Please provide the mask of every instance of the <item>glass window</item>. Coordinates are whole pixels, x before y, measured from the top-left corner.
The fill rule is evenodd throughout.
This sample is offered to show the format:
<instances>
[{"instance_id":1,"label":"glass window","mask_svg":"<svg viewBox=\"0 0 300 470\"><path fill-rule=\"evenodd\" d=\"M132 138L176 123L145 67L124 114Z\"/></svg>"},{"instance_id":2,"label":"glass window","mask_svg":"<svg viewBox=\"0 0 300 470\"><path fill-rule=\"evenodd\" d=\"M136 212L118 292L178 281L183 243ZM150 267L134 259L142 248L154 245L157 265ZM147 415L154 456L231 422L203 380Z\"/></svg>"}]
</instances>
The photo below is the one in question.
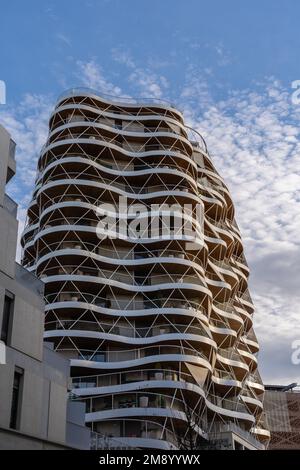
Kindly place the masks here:
<instances>
[{"instance_id":1,"label":"glass window","mask_svg":"<svg viewBox=\"0 0 300 470\"><path fill-rule=\"evenodd\" d=\"M24 370L18 367L15 368L12 396L11 408L10 427L13 429L19 429L20 425L21 405L23 384Z\"/></svg>"},{"instance_id":2,"label":"glass window","mask_svg":"<svg viewBox=\"0 0 300 470\"><path fill-rule=\"evenodd\" d=\"M14 299L14 295L9 292L5 292L5 294L3 312L1 330L1 339L5 344L9 344L11 339L12 321L13 315Z\"/></svg>"}]
</instances>

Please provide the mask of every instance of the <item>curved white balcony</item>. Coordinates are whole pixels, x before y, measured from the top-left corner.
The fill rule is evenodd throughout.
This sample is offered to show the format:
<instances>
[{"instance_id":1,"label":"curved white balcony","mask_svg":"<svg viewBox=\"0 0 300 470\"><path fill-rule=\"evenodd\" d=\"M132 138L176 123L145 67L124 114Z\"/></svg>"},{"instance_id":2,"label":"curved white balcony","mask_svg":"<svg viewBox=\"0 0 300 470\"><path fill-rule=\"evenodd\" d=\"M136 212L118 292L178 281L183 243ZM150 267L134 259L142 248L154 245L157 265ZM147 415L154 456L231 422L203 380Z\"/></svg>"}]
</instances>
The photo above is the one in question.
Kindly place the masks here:
<instances>
[{"instance_id":1,"label":"curved white balcony","mask_svg":"<svg viewBox=\"0 0 300 470\"><path fill-rule=\"evenodd\" d=\"M189 187L183 186L182 182L170 184L165 183L156 186L167 189L172 188L176 190L177 187L187 190L193 194L198 195L194 180L189 174L181 170L178 166L171 162L163 162L139 164L134 164L134 167L129 161L128 165L119 166L115 163L109 167L102 162L100 163L83 156L77 155L73 155L69 157L65 156L61 158L56 159L47 165L45 169L40 173L39 180L43 180L43 184L47 183L47 174L56 178L61 174L55 172L56 168L65 167L72 165L82 166L89 169L91 178L97 177L99 181L100 179L97 172L101 172L101 175L107 175L115 178L113 181L103 176L102 180L115 184L117 188L120 184L115 181L116 177L130 178L139 175L145 176L149 178L149 175L155 175L156 171L159 176L160 170L171 170L171 175L182 178L191 185ZM148 185L146 186L142 184L138 187L127 183L120 186L127 189L127 191L145 194L153 191L154 185ZM77 180L78 172L68 171L68 175L73 174ZM35 193L35 197L43 186L40 184ZM61 173L64 179L67 177L66 173ZM81 196L78 192L76 196ZM94 169L94 174L91 173Z\"/></svg>"},{"instance_id":2,"label":"curved white balcony","mask_svg":"<svg viewBox=\"0 0 300 470\"><path fill-rule=\"evenodd\" d=\"M178 439L173 430L171 430L166 426L156 421L147 419L142 421L137 419L126 419L112 419L101 423L101 433L92 432L92 450L101 450L110 448L114 449L116 448L135 449L144 448L168 450L178 450ZM111 435L111 425L116 433L115 437L107 437ZM94 429L97 427L97 423L91 423ZM115 429L117 425L117 430Z\"/></svg>"},{"instance_id":3,"label":"curved white balcony","mask_svg":"<svg viewBox=\"0 0 300 470\"><path fill-rule=\"evenodd\" d=\"M101 234L101 230L94 226L64 224L66 225L61 225L45 228L35 234L33 238L26 242L24 246L24 250L28 250L32 247L34 247L37 241L45 238L50 235L57 234L58 238L62 232L73 232L77 234L92 234L96 237L97 233ZM184 235L159 235L155 238L135 238L118 235L117 239L125 241L132 244L139 243L145 245L149 245L160 242L173 241L187 242L191 242L198 246L199 248L203 247L203 240L194 236ZM116 234L115 232L109 233L103 231L103 236L112 235L114 238Z\"/></svg>"},{"instance_id":4,"label":"curved white balcony","mask_svg":"<svg viewBox=\"0 0 300 470\"><path fill-rule=\"evenodd\" d=\"M77 268L82 264L82 260L92 260L99 264L128 267L143 266L161 264L171 265L171 269L175 267L192 268L199 272L203 279L205 275L203 267L194 255L189 256L181 251L177 250L154 250L148 253L144 251L132 251L128 250L126 253L121 251L113 253L112 250L100 246L97 253L85 249L74 240L73 242L64 242L67 243L73 244L74 248L66 248L62 247L58 249L51 249L51 244L45 248L46 254L39 253L40 256L35 267L38 273L47 273L54 267L43 268L44 265L49 265L48 261L54 260L58 268L62 269L61 265L65 266L67 262L66 260L70 258L74 260L78 260L78 264L72 265ZM57 248L57 242L54 247Z\"/></svg>"},{"instance_id":5,"label":"curved white balcony","mask_svg":"<svg viewBox=\"0 0 300 470\"><path fill-rule=\"evenodd\" d=\"M135 390L141 386L140 382L143 382L143 388L166 388L171 383L174 388L179 387L188 387L188 384L195 384L195 380L190 374L177 371L173 369L159 369L142 369L97 375L82 376L74 377L72 381L72 392L75 396L98 395L101 393L112 393L115 391L126 391ZM201 391L204 397L204 391L201 387Z\"/></svg>"},{"instance_id":6,"label":"curved white balcony","mask_svg":"<svg viewBox=\"0 0 300 470\"><path fill-rule=\"evenodd\" d=\"M116 273L114 276L111 272L111 278L104 277L104 275L100 271L98 275L58 274L45 277L42 281L46 284L53 283L65 283L69 281L75 282L83 284L98 285L100 284L113 287L125 291L136 292L134 293L144 292L144 293L157 291L178 289L183 291L186 290L192 290L211 297L211 292L206 286L204 281L198 276L193 276L191 275L183 276L181 272L180 275L172 277L169 275L163 275L151 276L149 279L150 285L146 284L138 284L135 278L133 277Z\"/></svg>"},{"instance_id":7,"label":"curved white balcony","mask_svg":"<svg viewBox=\"0 0 300 470\"><path fill-rule=\"evenodd\" d=\"M211 366L208 359L203 355L195 350L188 348L164 345L165 346L150 346L133 350L115 351L110 351L108 357L108 361L102 361L93 360L94 351L87 351L88 355L88 359L82 359L85 349L78 353L73 349L65 349L67 348L57 349L62 353L67 353L70 358L71 366L91 370L117 370L121 368L125 369L144 366L150 364L154 364L158 362L165 363L182 363L186 362L192 364L211 370ZM128 357L130 352L134 358L134 353L140 357L133 359L125 359L125 352ZM82 357L78 359L72 358L72 354ZM141 357L142 352L148 353L150 355ZM178 352L173 352L178 350Z\"/></svg>"},{"instance_id":8,"label":"curved white balcony","mask_svg":"<svg viewBox=\"0 0 300 470\"><path fill-rule=\"evenodd\" d=\"M215 349L217 344L211 339L210 339L205 331L197 334L186 332L176 332L154 335L151 337L131 337L121 333L117 334L106 332L86 330L73 328L65 330L61 329L50 330L46 330L44 334L44 339L67 338L79 338L100 340L104 340L119 343L124 343L128 345L147 345L166 342L169 341L189 341L195 343L201 343Z\"/></svg>"},{"instance_id":9,"label":"curved white balcony","mask_svg":"<svg viewBox=\"0 0 300 470\"><path fill-rule=\"evenodd\" d=\"M256 353L259 351L259 347L257 339L254 335L249 334L249 332L248 331L247 336L242 336L240 339L241 342L245 344L245 346L249 348L251 353Z\"/></svg>"},{"instance_id":10,"label":"curved white balcony","mask_svg":"<svg viewBox=\"0 0 300 470\"><path fill-rule=\"evenodd\" d=\"M246 406L240 400L224 398L218 396L209 394L197 384L191 382L191 379L187 377L187 374L177 374L177 380L174 380L176 373L169 371L165 374L158 372L153 371L158 376L153 380L145 380L145 378L133 383L108 386L104 387L82 387L73 389L74 396L81 397L94 397L105 396L106 393L119 394L129 394L133 391L134 411L135 414L139 401L138 396L152 396L159 398L164 395L153 393L148 394L151 389L167 389L178 388L184 391L192 392L201 397L205 402L207 407L212 411L225 416L229 416L242 419L254 423L255 419L247 410ZM145 407L137 408L142 415L151 415L156 409L158 405L162 405L160 400L156 402L156 408L153 409L148 401ZM131 415L132 406L127 406L124 410L124 416ZM166 400L163 407L159 409L157 416L161 416L161 412L166 408L170 408ZM112 373L112 377L118 375L123 376L129 372ZM183 401L177 399L178 404L184 411ZM107 416L103 415L98 418L103 421ZM141 392L134 392L140 389L140 385L144 390ZM101 384L103 376L98 376ZM112 404L107 407L110 413ZM172 406L175 411L177 406ZM137 373L133 370L132 374ZM171 399L171 396L165 398Z\"/></svg>"},{"instance_id":11,"label":"curved white balcony","mask_svg":"<svg viewBox=\"0 0 300 470\"><path fill-rule=\"evenodd\" d=\"M81 320L69 318L70 319L64 319L48 321L45 321L45 325L46 329L45 334L49 333L50 335L57 331L62 335L69 331L74 331L76 334L82 332L82 334L95 332L98 333L108 333L115 336L122 336L131 339L148 339L152 340L155 336L163 336L171 334L189 334L211 338L210 331L207 325L203 325L199 323L192 325L188 323L184 324L171 322L167 323L158 323L158 324L140 327L133 325L126 325L119 323L114 323L102 321ZM216 346L214 342L211 342L212 346Z\"/></svg>"},{"instance_id":12,"label":"curved white balcony","mask_svg":"<svg viewBox=\"0 0 300 470\"><path fill-rule=\"evenodd\" d=\"M235 375L233 372L227 371L220 369L214 369L211 378L215 385L219 385L223 388L227 388L227 394L229 389L232 389L237 390L235 389L241 390L243 386L243 383L235 377Z\"/></svg>"},{"instance_id":13,"label":"curved white balcony","mask_svg":"<svg viewBox=\"0 0 300 470\"><path fill-rule=\"evenodd\" d=\"M241 397L244 402L250 409L254 409L259 408L262 410L263 408L263 404L261 400L260 400L256 397L245 395L244 395L242 391L241 396Z\"/></svg>"},{"instance_id":14,"label":"curved white balcony","mask_svg":"<svg viewBox=\"0 0 300 470\"><path fill-rule=\"evenodd\" d=\"M150 121L153 123L151 127L155 127L163 125L171 128L178 129L178 133L187 134L186 126L180 120L175 118L170 115L158 114L145 114L141 113L137 115L124 112L119 109L117 114L114 110L104 109L99 110L94 106L92 106L87 103L74 103L61 104L50 114L50 129L53 130L62 125L67 123L74 122L72 116L69 115L70 111L80 113L76 119L83 119L88 122L95 123L102 122L117 126L114 121L117 119L123 121L125 126L127 127L131 125L144 125L145 121L147 122L146 127Z\"/></svg>"},{"instance_id":15,"label":"curved white balcony","mask_svg":"<svg viewBox=\"0 0 300 470\"><path fill-rule=\"evenodd\" d=\"M161 158L170 157L178 158L187 163L193 169L193 173L189 168L187 171L190 175L196 172L196 163L191 159L187 153L184 153L183 149L172 146L153 144L154 145L141 146L141 148L135 150L131 148L125 148L120 144L108 141L103 138L95 138L87 137L85 138L75 138L63 139L46 145L42 150L40 158L40 164L44 161L45 155L49 152L53 153L53 151L58 149L61 147L67 147L79 145L77 152L81 149L85 147L95 151L105 148L109 148L110 150L127 157L133 158L137 157L140 159L150 157L154 158L156 156ZM145 171L145 167L140 169L140 171ZM72 150L72 153L76 153L76 150ZM167 162L165 165L168 166Z\"/></svg>"},{"instance_id":16,"label":"curved white balcony","mask_svg":"<svg viewBox=\"0 0 300 470\"><path fill-rule=\"evenodd\" d=\"M76 138L81 137L85 138L86 137L94 136L101 139L102 138L101 131L115 135L113 136L112 140L120 135L126 138L133 138L138 141L142 140L146 141L154 137L154 138L159 140L162 139L178 141L192 151L192 146L189 140L181 134L176 132L171 128L164 128L156 127L154 128L146 126L139 129L130 129L130 126L120 128L119 126L109 125L103 122L78 121L74 122L69 122L57 127L49 133L48 142L52 143L58 140L68 138L72 138L72 130L75 130Z\"/></svg>"},{"instance_id":17,"label":"curved white balcony","mask_svg":"<svg viewBox=\"0 0 300 470\"><path fill-rule=\"evenodd\" d=\"M109 305L109 299L100 296L96 294L86 293L77 290L75 291L59 291L55 293L47 294L45 298L46 303L45 312L54 311L64 311L71 310L74 312L87 310L111 317L151 317L157 315L173 315L177 317L185 316L186 317L197 318L205 323L207 320L201 309L200 302L186 301L183 298L163 297L140 300L134 300L116 301L113 305Z\"/></svg>"},{"instance_id":18,"label":"curved white balcony","mask_svg":"<svg viewBox=\"0 0 300 470\"><path fill-rule=\"evenodd\" d=\"M224 367L228 367L232 368L235 372L236 376L241 380L241 378L245 378L246 374L249 372L249 368L248 364L244 361L243 357L237 352L232 350L228 350L219 348L217 352L217 359Z\"/></svg>"}]
</instances>

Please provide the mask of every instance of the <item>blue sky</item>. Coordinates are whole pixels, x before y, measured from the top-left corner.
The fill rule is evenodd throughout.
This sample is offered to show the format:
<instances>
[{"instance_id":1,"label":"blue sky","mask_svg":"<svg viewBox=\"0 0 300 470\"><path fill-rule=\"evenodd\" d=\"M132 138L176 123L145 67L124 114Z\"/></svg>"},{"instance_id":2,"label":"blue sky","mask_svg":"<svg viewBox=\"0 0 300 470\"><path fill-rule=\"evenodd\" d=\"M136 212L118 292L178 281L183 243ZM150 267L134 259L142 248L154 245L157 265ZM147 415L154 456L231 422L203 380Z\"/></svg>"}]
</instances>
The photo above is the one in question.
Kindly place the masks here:
<instances>
[{"instance_id":1,"label":"blue sky","mask_svg":"<svg viewBox=\"0 0 300 470\"><path fill-rule=\"evenodd\" d=\"M122 83L122 77L119 66L112 59L112 49L119 48L130 52L140 66L146 66L151 62L160 64L172 85L172 91L176 96L176 88L184 81L184 68L191 62L200 69L213 68L217 95L221 96L224 88L245 88L253 85L253 80L260 80L273 75L287 85L297 76L300 45L299 25L300 5L298 1L268 0L245 2L238 0L216 1L188 0L184 2L177 0L120 0L26 1L14 0L1 7L1 78L8 83L8 97L10 101L18 100L24 92L39 93L59 93L62 81L69 85L76 82L73 75L75 61L93 59L100 62L107 75ZM221 64L230 63L230 67L225 67Z\"/></svg>"},{"instance_id":2,"label":"blue sky","mask_svg":"<svg viewBox=\"0 0 300 470\"><path fill-rule=\"evenodd\" d=\"M18 175L9 186L9 192L19 203L20 231L24 224L26 208L32 193L37 156L47 134L47 120L56 98L62 91L73 86L88 86L109 94L165 98L176 103L184 113L188 122L206 137L213 160L232 192L236 206L237 219L244 239L247 257L252 270L251 290L256 307L256 330L261 343L260 362L264 380L275 382L300 381L300 365L291 364L292 342L300 339L299 244L300 220L300 144L299 140L300 106L292 103L291 82L300 79L299 61L300 41L299 27L300 3L296 0L255 0L249 3L238 0L185 0L87 0L59 1L15 0L1 5L0 54L0 79L7 83L7 105L0 105L0 122L8 128L17 143Z\"/></svg>"}]
</instances>

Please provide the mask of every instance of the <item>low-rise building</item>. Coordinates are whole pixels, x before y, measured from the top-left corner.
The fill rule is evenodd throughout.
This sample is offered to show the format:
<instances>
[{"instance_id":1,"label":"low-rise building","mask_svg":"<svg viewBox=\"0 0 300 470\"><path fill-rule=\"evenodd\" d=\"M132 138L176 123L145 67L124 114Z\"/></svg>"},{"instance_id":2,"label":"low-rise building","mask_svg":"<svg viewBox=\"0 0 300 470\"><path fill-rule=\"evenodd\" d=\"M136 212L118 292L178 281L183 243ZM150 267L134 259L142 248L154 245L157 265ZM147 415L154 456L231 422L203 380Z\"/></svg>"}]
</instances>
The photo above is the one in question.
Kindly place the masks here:
<instances>
[{"instance_id":1,"label":"low-rise building","mask_svg":"<svg viewBox=\"0 0 300 470\"><path fill-rule=\"evenodd\" d=\"M5 187L16 172L15 151L15 144L6 130L0 126L0 323L1 333L0 356L0 449L52 449L77 448L88 449L90 445L90 430L84 426L84 404L68 401L69 369L69 361L54 351L50 343L43 344L44 320L43 282L38 279L15 261L18 225L17 218L17 205L5 192Z\"/></svg>"},{"instance_id":2,"label":"low-rise building","mask_svg":"<svg viewBox=\"0 0 300 470\"><path fill-rule=\"evenodd\" d=\"M286 386L280 385L265 385L265 409L271 434L271 438L269 446L269 450L300 450L300 387L295 383Z\"/></svg>"}]
</instances>

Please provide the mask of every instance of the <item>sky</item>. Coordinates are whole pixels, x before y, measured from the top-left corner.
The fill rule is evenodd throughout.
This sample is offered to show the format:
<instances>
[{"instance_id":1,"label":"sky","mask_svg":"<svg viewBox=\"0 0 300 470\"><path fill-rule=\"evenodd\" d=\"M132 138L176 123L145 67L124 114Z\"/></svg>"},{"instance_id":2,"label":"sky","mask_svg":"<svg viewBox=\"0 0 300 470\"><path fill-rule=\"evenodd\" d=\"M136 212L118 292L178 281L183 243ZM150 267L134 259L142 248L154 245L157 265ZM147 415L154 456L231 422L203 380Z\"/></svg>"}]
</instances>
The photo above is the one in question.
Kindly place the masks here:
<instances>
[{"instance_id":1,"label":"sky","mask_svg":"<svg viewBox=\"0 0 300 470\"><path fill-rule=\"evenodd\" d=\"M1 3L0 54L0 80L6 81L7 103L0 106L0 123L8 129L17 144L18 173L9 185L8 192L19 204L20 232L24 225L26 209L31 197L38 153L47 136L47 120L57 98L63 91L75 86L86 86L115 96L153 97L169 100L183 112L187 123L198 130L206 139L213 162L231 191L236 208L236 217L242 233L247 258L251 269L250 288L256 309L255 326L261 349L259 357L260 370L265 383L283 383L300 382L300 365L292 362L293 346L300 344L300 256L299 245L300 223L300 143L299 139L300 105L292 99L293 93L292 83L300 78L299 60L300 42L299 26L300 4L299 0L253 0L249 3L238 0L162 0L43 0L14 0Z\"/></svg>"}]
</instances>

